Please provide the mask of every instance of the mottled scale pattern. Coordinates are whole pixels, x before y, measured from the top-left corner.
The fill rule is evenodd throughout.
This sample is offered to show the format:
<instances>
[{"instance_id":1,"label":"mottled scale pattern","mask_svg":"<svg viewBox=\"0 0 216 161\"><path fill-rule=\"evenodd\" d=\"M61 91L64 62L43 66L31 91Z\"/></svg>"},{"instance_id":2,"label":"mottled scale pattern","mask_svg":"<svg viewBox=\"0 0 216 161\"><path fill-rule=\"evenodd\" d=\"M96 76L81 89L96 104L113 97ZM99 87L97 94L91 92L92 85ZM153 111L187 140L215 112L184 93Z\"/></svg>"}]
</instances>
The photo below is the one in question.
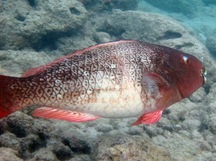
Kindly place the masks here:
<instances>
[{"instance_id":1,"label":"mottled scale pattern","mask_svg":"<svg viewBox=\"0 0 216 161\"><path fill-rule=\"evenodd\" d=\"M70 110L86 112L106 117L120 117L135 116L143 113L144 109L148 103L146 91L142 87L142 77L144 72L157 70L153 64L160 64L161 56L157 60L158 55L155 54L152 47L150 47L144 43L132 41L118 41L120 42L108 43L99 45L78 51L66 57L60 61L48 66L43 72L28 77L16 78L20 81L13 80L8 86L7 89L14 103L14 107L19 106L23 107L34 104L41 106L46 106Z\"/></svg>"}]
</instances>

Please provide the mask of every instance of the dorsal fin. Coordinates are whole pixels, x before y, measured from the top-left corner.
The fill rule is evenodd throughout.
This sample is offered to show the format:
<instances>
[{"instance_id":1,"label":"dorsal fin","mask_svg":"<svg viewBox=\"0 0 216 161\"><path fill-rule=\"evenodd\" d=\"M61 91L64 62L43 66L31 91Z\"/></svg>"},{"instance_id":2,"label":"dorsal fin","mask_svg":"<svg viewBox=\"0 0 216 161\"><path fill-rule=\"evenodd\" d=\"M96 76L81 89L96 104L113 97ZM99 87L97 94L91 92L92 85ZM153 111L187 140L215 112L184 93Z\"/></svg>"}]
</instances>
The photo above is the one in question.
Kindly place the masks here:
<instances>
[{"instance_id":1,"label":"dorsal fin","mask_svg":"<svg viewBox=\"0 0 216 161\"><path fill-rule=\"evenodd\" d=\"M42 72L46 69L46 66L44 65L34 68L32 68L28 70L22 74L22 77L27 77L33 75L38 74Z\"/></svg>"},{"instance_id":2,"label":"dorsal fin","mask_svg":"<svg viewBox=\"0 0 216 161\"><path fill-rule=\"evenodd\" d=\"M22 77L27 77L32 75L39 74L43 72L49 68L50 68L54 65L62 61L67 58L73 56L71 55L75 55L73 54L73 53L66 56L61 57L55 60L50 62L50 63L43 65L40 66L35 68L32 68L28 70L22 74Z\"/></svg>"},{"instance_id":3,"label":"dorsal fin","mask_svg":"<svg viewBox=\"0 0 216 161\"><path fill-rule=\"evenodd\" d=\"M82 54L85 52L90 51L97 48L108 46L112 44L112 45L121 43L126 42L137 42L134 40L120 40L120 41L104 43L88 47L81 50L78 50L68 55L64 56L61 57L45 65L42 65L38 67L34 68L28 70L22 74L22 77L26 77L37 74L44 72L45 70L51 67L57 63L58 63L64 60L64 59L71 58L74 56Z\"/></svg>"}]
</instances>

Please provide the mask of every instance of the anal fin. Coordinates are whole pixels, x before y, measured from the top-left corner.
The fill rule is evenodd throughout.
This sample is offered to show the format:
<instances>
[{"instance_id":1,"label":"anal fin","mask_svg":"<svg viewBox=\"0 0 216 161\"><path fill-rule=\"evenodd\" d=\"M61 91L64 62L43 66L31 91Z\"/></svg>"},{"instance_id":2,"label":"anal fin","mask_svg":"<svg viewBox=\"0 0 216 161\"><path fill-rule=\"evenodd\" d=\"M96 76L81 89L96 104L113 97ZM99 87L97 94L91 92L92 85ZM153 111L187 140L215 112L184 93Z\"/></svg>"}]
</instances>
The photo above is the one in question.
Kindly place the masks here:
<instances>
[{"instance_id":1,"label":"anal fin","mask_svg":"<svg viewBox=\"0 0 216 161\"><path fill-rule=\"evenodd\" d=\"M95 120L96 119L101 117L90 114L74 111L73 111L58 109L50 107L41 107L36 109L35 109L33 113L33 116L37 117L41 117L45 118L54 119L63 120L71 122L82 122Z\"/></svg>"}]
</instances>

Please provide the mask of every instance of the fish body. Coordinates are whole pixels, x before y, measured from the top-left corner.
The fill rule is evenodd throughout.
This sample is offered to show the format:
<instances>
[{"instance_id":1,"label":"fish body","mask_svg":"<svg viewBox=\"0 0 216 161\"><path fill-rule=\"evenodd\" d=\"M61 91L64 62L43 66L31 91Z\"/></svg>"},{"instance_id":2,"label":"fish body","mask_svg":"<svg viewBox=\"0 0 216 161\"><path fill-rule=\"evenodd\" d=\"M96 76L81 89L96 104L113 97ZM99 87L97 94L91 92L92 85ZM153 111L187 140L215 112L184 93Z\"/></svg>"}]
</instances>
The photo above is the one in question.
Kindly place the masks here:
<instances>
[{"instance_id":1,"label":"fish body","mask_svg":"<svg viewBox=\"0 0 216 161\"><path fill-rule=\"evenodd\" d=\"M202 64L198 59L191 55L166 47L133 40L120 40L122 41L111 42L92 46L63 57L40 67L31 69L23 74L20 78L4 76L0 76L0 117L4 117L13 112L29 106L36 105L37 107L33 113L34 116L64 120L75 122L88 121L96 119L100 117L111 118L121 118L137 116L141 116L133 125L144 123L148 124L157 122L160 118L163 110L175 103L189 96L200 87L204 84L204 69Z\"/></svg>"}]
</instances>

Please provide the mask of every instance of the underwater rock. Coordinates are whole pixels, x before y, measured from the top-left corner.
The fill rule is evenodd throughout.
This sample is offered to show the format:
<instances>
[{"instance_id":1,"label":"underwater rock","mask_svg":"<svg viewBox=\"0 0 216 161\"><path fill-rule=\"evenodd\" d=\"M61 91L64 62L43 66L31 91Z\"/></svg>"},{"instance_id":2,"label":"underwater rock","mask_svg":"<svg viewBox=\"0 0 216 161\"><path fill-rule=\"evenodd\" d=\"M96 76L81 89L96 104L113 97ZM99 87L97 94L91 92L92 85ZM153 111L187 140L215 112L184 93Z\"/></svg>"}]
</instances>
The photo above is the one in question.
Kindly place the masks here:
<instances>
[{"instance_id":1,"label":"underwater rock","mask_svg":"<svg viewBox=\"0 0 216 161\"><path fill-rule=\"evenodd\" d=\"M114 129L112 127L111 125L106 125L102 126L98 125L97 127L96 125L96 129L98 132L102 132L105 133L109 132Z\"/></svg>"},{"instance_id":2,"label":"underwater rock","mask_svg":"<svg viewBox=\"0 0 216 161\"><path fill-rule=\"evenodd\" d=\"M33 158L27 160L32 161L58 161L58 159L54 153L50 150L46 148L43 148L39 149L40 150L34 152L34 154Z\"/></svg>"},{"instance_id":3,"label":"underwater rock","mask_svg":"<svg viewBox=\"0 0 216 161\"><path fill-rule=\"evenodd\" d=\"M15 136L17 135L14 134L6 131L8 130L6 128L2 129L6 132L3 132L0 136L0 147L4 147L11 148L14 150L18 151L20 153L22 150L22 148L20 144L19 138Z\"/></svg>"},{"instance_id":4,"label":"underwater rock","mask_svg":"<svg viewBox=\"0 0 216 161\"><path fill-rule=\"evenodd\" d=\"M127 134L132 135L142 135L143 133L143 129L139 127L135 126L131 126L128 131Z\"/></svg>"},{"instance_id":5,"label":"underwater rock","mask_svg":"<svg viewBox=\"0 0 216 161\"><path fill-rule=\"evenodd\" d=\"M214 58L216 58L216 38L215 37L216 33L216 29L214 30L213 30L211 34L209 34L206 40L206 45L209 50L209 51Z\"/></svg>"},{"instance_id":6,"label":"underwater rock","mask_svg":"<svg viewBox=\"0 0 216 161\"><path fill-rule=\"evenodd\" d=\"M212 151L211 147L209 147L209 143L203 142L202 143L203 138L200 138L198 139L194 137L193 138L194 132L188 133L186 131L182 130L177 133L168 133L164 136L159 135L153 138L152 139L153 143L158 145L158 143L164 147L168 152L169 150L170 155L172 158L172 160L176 160L179 161L183 160L192 161L196 161L200 159L197 158L203 158L201 160L214 160L212 156L211 159L210 159L208 155L205 156L205 154L211 153L213 157L215 155Z\"/></svg>"},{"instance_id":7,"label":"underwater rock","mask_svg":"<svg viewBox=\"0 0 216 161\"><path fill-rule=\"evenodd\" d=\"M133 10L137 8L139 0L77 0L80 1L89 11L91 10L95 12L97 11L101 12L106 11L111 11L113 9L129 10Z\"/></svg>"},{"instance_id":8,"label":"underwater rock","mask_svg":"<svg viewBox=\"0 0 216 161\"><path fill-rule=\"evenodd\" d=\"M196 91L193 95L189 97L190 101L195 102L195 103L202 102L205 98L207 94L204 87L202 87Z\"/></svg>"},{"instance_id":9,"label":"underwater rock","mask_svg":"<svg viewBox=\"0 0 216 161\"><path fill-rule=\"evenodd\" d=\"M6 75L17 76L21 76L23 73L24 72L33 67L37 67L41 65L43 65L51 61L56 57L52 55L48 55L43 52L39 52L27 51L21 50L23 51L16 50L18 51L12 50L0 50L0 73Z\"/></svg>"},{"instance_id":10,"label":"underwater rock","mask_svg":"<svg viewBox=\"0 0 216 161\"><path fill-rule=\"evenodd\" d=\"M215 115L210 115L208 120L209 121L205 123L207 124L210 131L212 133L215 135L216 133L216 122L215 124L216 120Z\"/></svg>"},{"instance_id":11,"label":"underwater rock","mask_svg":"<svg viewBox=\"0 0 216 161\"><path fill-rule=\"evenodd\" d=\"M34 119L30 116L19 111L12 114L8 117L1 120L1 124L0 126L2 131L0 135L0 147L4 147L11 148L19 152L21 158L29 160L33 159L40 160L62 160L71 159L75 157L79 158L80 155L82 159L87 157L85 156L89 156L91 147L86 141L85 137L71 126L68 130L58 124L56 129L56 124L50 120ZM46 157L44 155L46 151Z\"/></svg>"},{"instance_id":12,"label":"underwater rock","mask_svg":"<svg viewBox=\"0 0 216 161\"><path fill-rule=\"evenodd\" d=\"M207 70L211 77L208 77L207 83L209 87L216 79L214 72L216 68L212 59L211 58L209 53L207 49L201 42L197 40L197 38L190 34L190 32L178 22L170 17L164 16L158 14L141 12L137 11L118 11L113 12L112 14L101 16L96 17L85 24L95 24L96 28L94 35L98 32L104 32L110 35L111 40L122 39L132 39L144 41L158 44L163 45L180 50L187 53L194 55L201 60L203 59Z\"/></svg>"},{"instance_id":13,"label":"underwater rock","mask_svg":"<svg viewBox=\"0 0 216 161\"><path fill-rule=\"evenodd\" d=\"M92 20L91 24L95 24L97 32L103 32L107 33L111 36L112 40L117 39L132 39L150 42L168 46L176 49L191 53L197 54L198 57L205 56L209 53L208 52L204 45L201 43L187 31L185 27L184 27L175 20L169 17L160 15L158 14L141 12L139 11L116 11L111 14L103 16L101 15Z\"/></svg>"},{"instance_id":14,"label":"underwater rock","mask_svg":"<svg viewBox=\"0 0 216 161\"><path fill-rule=\"evenodd\" d=\"M97 43L108 42L112 39L111 38L109 34L105 32L98 32L94 35L94 39Z\"/></svg>"},{"instance_id":15,"label":"underwater rock","mask_svg":"<svg viewBox=\"0 0 216 161\"><path fill-rule=\"evenodd\" d=\"M175 0L177 1L169 0L164 1L158 0L153 0L155 1L149 0L145 0L145 1L158 8L168 12L173 12L182 13L186 15L190 16L194 14L198 11L200 6L202 6L202 1L200 0L190 0L192 1L184 0Z\"/></svg>"},{"instance_id":16,"label":"underwater rock","mask_svg":"<svg viewBox=\"0 0 216 161\"><path fill-rule=\"evenodd\" d=\"M114 161L112 160L118 161L122 161L129 160L138 161L143 160L154 161L158 160L163 161L167 161L172 160L169 153L163 148L159 146L157 146L151 143L147 138L137 137L133 137L125 135L119 135L115 136L109 135L111 136L104 136L96 140L96 144L94 145L93 150L92 156L93 160L102 161Z\"/></svg>"},{"instance_id":17,"label":"underwater rock","mask_svg":"<svg viewBox=\"0 0 216 161\"><path fill-rule=\"evenodd\" d=\"M41 50L42 48L46 48L55 49L56 47L54 42L59 38L74 34L75 30L77 32L83 24L87 17L87 12L84 7L81 3L75 0L62 0L44 1L40 0L28 1L24 0L16 2L12 0L7 1L3 1L2 5L0 9L2 10L0 20L0 28L1 32L0 37L0 49L22 49L27 47L32 48L36 50ZM22 10L19 9L22 8Z\"/></svg>"},{"instance_id":18,"label":"underwater rock","mask_svg":"<svg viewBox=\"0 0 216 161\"><path fill-rule=\"evenodd\" d=\"M10 148L8 148L0 147L0 161L22 161L24 160L18 157L19 156L17 151Z\"/></svg>"},{"instance_id":19,"label":"underwater rock","mask_svg":"<svg viewBox=\"0 0 216 161\"><path fill-rule=\"evenodd\" d=\"M110 1L111 4L110 4L113 9L129 10L135 10L137 8L139 1L140 0L107 0L105 1Z\"/></svg>"},{"instance_id":20,"label":"underwater rock","mask_svg":"<svg viewBox=\"0 0 216 161\"><path fill-rule=\"evenodd\" d=\"M4 13L0 17L0 26L1 30L0 39L0 49L26 49L21 51L11 50L0 50L0 73L5 74L19 76L28 69L51 61L58 56L98 43L119 39L135 39L164 45L184 51L203 59L208 72L206 85L189 98L179 103L174 105L165 112L158 124L149 126L143 125L131 127L131 125L137 118L119 119L99 119L95 121L87 123L75 123L43 119L36 119L22 112L17 112L6 118L0 120L0 146L12 148L17 151L22 159L29 160L91 160L90 155L94 158L104 158L111 154L114 158L122 152L127 156L131 153L125 148L132 145L132 150L137 156L129 156L133 159L141 159L147 154L144 152L139 152L143 145L147 145L153 149L159 149L154 144L165 147L166 151L162 150L163 157L175 160L215 160L216 142L215 105L216 85L213 83L216 82L215 66L205 46L201 43L186 29L178 22L168 17L149 13L130 11L115 11L87 17L87 12L81 3L74 1L70 1L70 3L77 2L74 6L83 9L83 14L79 15L77 11L72 9L73 14L75 18L69 16L63 17L68 7L60 4L63 0L59 1L45 2L41 0L30 1L22 0L16 3L10 0L8 1L2 1L4 7L0 9ZM114 145L110 145L109 140L116 143L120 134L124 135L128 134L131 136L123 137L126 143L121 143ZM150 150L149 156L156 155L160 150ZM108 137L102 137L100 142L97 138L106 134L112 134L112 138ZM19 10L15 13L16 7L12 5L23 6L23 10ZM20 12L22 16L18 16L15 21L13 16ZM33 52L32 49L44 51L45 52ZM91 147L95 141L98 145ZM107 147L102 141L111 146ZM38 26L42 26L41 33ZM66 37L63 33L70 33ZM77 21L75 24L71 25L73 21ZM134 151L135 146L139 151ZM149 137L151 141L145 141ZM23 28L24 22L27 27ZM10 14L10 4L12 9ZM71 22L67 22L69 17ZM31 37L24 37L28 35Z\"/></svg>"}]
</instances>

